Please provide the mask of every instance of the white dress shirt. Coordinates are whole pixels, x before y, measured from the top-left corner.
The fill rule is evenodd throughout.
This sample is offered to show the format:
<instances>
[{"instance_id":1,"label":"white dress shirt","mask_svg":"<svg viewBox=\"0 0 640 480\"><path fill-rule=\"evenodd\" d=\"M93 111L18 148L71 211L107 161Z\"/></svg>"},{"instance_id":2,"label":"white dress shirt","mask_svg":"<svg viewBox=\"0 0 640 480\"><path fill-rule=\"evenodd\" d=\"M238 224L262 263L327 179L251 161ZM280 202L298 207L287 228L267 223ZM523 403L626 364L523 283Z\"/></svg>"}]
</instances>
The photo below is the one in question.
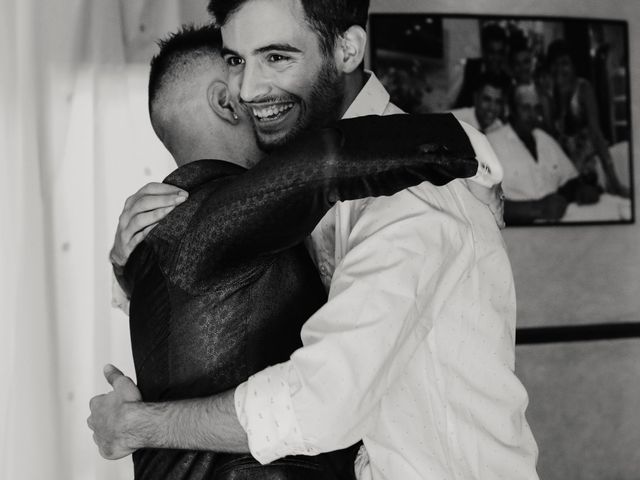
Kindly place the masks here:
<instances>
[{"instance_id":1,"label":"white dress shirt","mask_svg":"<svg viewBox=\"0 0 640 480\"><path fill-rule=\"evenodd\" d=\"M476 129L481 131L481 128L475 113L475 107L465 107L450 111L455 116L458 121L467 123ZM484 133L487 134L498 129L503 125L502 121L498 118L497 118L486 128Z\"/></svg>"},{"instance_id":2,"label":"white dress shirt","mask_svg":"<svg viewBox=\"0 0 640 480\"><path fill-rule=\"evenodd\" d=\"M555 192L568 181L578 176L578 172L573 164L556 141L541 129L534 129L533 134L536 143L537 153L537 161L533 156L511 126L507 124L501 128L488 134L487 137L501 162L504 170L503 189L506 199L520 201L537 200Z\"/></svg>"},{"instance_id":3,"label":"white dress shirt","mask_svg":"<svg viewBox=\"0 0 640 480\"><path fill-rule=\"evenodd\" d=\"M235 390L236 413L247 433L252 454L263 463L291 454L314 454L346 447L362 439L369 457L359 461L359 478L376 480L447 479L536 479L537 448L524 415L528 400L526 392L514 373L514 340L516 309L512 273L500 233L488 208L473 197L459 179L442 188L425 183L390 196L336 203L312 233L313 252L325 285L329 285L329 302L307 321L301 333L304 346L292 354L290 360L259 372ZM379 81L372 75L344 117L398 113Z\"/></svg>"}]
</instances>

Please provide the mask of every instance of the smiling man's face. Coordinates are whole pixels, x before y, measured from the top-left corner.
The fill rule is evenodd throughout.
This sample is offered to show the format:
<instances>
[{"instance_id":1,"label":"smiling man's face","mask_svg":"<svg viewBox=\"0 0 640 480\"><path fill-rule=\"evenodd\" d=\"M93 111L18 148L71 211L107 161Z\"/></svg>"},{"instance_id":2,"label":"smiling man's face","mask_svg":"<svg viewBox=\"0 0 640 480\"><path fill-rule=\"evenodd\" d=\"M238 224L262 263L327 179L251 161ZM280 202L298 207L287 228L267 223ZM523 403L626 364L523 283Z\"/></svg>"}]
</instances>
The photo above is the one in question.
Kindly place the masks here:
<instances>
[{"instance_id":1,"label":"smiling man's face","mask_svg":"<svg viewBox=\"0 0 640 480\"><path fill-rule=\"evenodd\" d=\"M221 29L224 43L223 55L229 67L229 81L230 87L250 113L260 146L266 150L286 144L304 129L320 126L339 117L344 93L343 81L336 69L334 59L322 52L318 35L307 23L303 7L298 0L249 0L231 15Z\"/></svg>"},{"instance_id":2,"label":"smiling man's face","mask_svg":"<svg viewBox=\"0 0 640 480\"><path fill-rule=\"evenodd\" d=\"M490 85L485 85L484 87L476 92L474 96L474 102L475 114L481 129L484 130L489 127L499 118L502 113L503 105L503 94L501 89Z\"/></svg>"}]
</instances>

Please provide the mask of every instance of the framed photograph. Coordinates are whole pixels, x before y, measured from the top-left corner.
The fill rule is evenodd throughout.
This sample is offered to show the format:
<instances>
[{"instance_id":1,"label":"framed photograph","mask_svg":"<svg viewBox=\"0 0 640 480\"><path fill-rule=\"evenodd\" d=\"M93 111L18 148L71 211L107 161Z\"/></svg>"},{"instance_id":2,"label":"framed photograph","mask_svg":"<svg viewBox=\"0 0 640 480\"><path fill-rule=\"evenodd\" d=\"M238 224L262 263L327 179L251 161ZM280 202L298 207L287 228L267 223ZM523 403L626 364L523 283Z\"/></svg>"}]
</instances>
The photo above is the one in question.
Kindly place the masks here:
<instances>
[{"instance_id":1,"label":"framed photograph","mask_svg":"<svg viewBox=\"0 0 640 480\"><path fill-rule=\"evenodd\" d=\"M634 206L628 46L628 27L625 21L546 17L508 17L429 14L371 14L370 24L372 68L389 92L394 103L408 113L449 112L486 134L504 168L505 216L508 225L561 225L634 223Z\"/></svg>"}]
</instances>

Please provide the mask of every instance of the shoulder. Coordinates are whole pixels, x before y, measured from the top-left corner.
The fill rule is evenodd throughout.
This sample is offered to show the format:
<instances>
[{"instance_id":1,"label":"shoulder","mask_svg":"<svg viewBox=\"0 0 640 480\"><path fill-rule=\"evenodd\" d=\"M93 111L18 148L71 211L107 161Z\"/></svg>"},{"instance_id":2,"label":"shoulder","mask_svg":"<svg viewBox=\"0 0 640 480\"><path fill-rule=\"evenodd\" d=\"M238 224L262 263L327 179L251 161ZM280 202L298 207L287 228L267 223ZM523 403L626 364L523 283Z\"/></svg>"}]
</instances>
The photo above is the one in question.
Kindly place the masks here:
<instances>
[{"instance_id":1,"label":"shoulder","mask_svg":"<svg viewBox=\"0 0 640 480\"><path fill-rule=\"evenodd\" d=\"M515 135L515 133L508 123L507 124L499 125L486 134L487 138L494 149L513 142Z\"/></svg>"},{"instance_id":2,"label":"shoulder","mask_svg":"<svg viewBox=\"0 0 640 480\"><path fill-rule=\"evenodd\" d=\"M559 144L556 139L542 129L536 128L533 132L534 136L539 144L543 144L549 148L556 150L562 150Z\"/></svg>"},{"instance_id":3,"label":"shoulder","mask_svg":"<svg viewBox=\"0 0 640 480\"><path fill-rule=\"evenodd\" d=\"M459 238L468 225L464 212L463 201L460 196L460 189L467 190L461 180L455 180L444 186L437 187L427 182L405 189L393 195L343 202L338 205L337 216L343 219L349 218L349 222L342 222L343 226L349 225L350 234L361 235L365 233L369 235L386 231L402 237L421 236L428 232L432 234L437 231L446 236Z\"/></svg>"},{"instance_id":4,"label":"shoulder","mask_svg":"<svg viewBox=\"0 0 640 480\"><path fill-rule=\"evenodd\" d=\"M535 128L533 131L534 136L539 140L546 141L550 143L555 143L555 139L553 137L543 130L539 128Z\"/></svg>"},{"instance_id":5,"label":"shoulder","mask_svg":"<svg viewBox=\"0 0 640 480\"><path fill-rule=\"evenodd\" d=\"M455 116L458 121L463 121L471 125L477 129L478 127L475 121L475 116L473 107L462 107L453 110L452 109L450 113Z\"/></svg>"}]
</instances>

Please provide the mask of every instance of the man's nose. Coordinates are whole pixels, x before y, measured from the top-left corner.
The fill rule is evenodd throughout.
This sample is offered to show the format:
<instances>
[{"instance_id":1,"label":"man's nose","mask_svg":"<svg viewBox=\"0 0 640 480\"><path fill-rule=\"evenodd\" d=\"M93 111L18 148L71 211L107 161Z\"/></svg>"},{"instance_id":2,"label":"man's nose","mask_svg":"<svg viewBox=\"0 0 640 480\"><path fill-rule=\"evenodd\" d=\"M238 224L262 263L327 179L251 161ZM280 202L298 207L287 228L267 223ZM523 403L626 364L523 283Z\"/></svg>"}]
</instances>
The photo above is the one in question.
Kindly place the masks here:
<instances>
[{"instance_id":1,"label":"man's nose","mask_svg":"<svg viewBox=\"0 0 640 480\"><path fill-rule=\"evenodd\" d=\"M240 99L244 102L255 102L266 96L269 92L269 85L263 69L259 63L248 62L245 67L241 81L240 92Z\"/></svg>"}]
</instances>

